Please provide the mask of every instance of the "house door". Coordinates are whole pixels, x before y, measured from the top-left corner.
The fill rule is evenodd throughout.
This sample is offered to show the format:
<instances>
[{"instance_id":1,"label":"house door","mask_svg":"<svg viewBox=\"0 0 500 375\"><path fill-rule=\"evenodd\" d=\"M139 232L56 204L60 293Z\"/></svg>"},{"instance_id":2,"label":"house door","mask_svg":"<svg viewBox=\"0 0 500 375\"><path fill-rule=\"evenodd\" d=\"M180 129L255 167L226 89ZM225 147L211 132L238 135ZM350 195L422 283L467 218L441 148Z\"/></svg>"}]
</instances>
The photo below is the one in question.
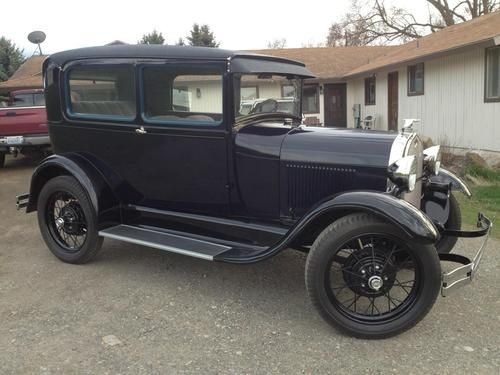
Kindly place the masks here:
<instances>
[{"instance_id":1,"label":"house door","mask_svg":"<svg viewBox=\"0 0 500 375\"><path fill-rule=\"evenodd\" d=\"M325 118L325 122L324 126L331 127L347 127L346 99L346 83L342 84L324 84L324 98Z\"/></svg>"},{"instance_id":2,"label":"house door","mask_svg":"<svg viewBox=\"0 0 500 375\"><path fill-rule=\"evenodd\" d=\"M388 74L388 130L397 131L398 127L398 72L393 72Z\"/></svg>"}]
</instances>

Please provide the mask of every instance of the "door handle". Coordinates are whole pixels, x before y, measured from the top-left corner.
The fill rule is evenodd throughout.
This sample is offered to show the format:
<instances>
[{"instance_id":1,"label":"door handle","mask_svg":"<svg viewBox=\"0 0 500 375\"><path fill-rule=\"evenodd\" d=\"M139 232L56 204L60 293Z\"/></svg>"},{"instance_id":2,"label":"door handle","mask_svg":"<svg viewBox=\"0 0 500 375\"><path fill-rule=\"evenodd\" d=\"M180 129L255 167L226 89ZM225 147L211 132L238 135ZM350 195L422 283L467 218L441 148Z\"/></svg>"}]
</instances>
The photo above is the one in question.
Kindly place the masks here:
<instances>
[{"instance_id":1,"label":"door handle","mask_svg":"<svg viewBox=\"0 0 500 375\"><path fill-rule=\"evenodd\" d=\"M7 117L12 117L16 116L16 112L14 111L7 111L5 115Z\"/></svg>"},{"instance_id":2,"label":"door handle","mask_svg":"<svg viewBox=\"0 0 500 375\"><path fill-rule=\"evenodd\" d=\"M147 133L147 132L142 125L140 128L135 129L136 134L142 135Z\"/></svg>"}]
</instances>

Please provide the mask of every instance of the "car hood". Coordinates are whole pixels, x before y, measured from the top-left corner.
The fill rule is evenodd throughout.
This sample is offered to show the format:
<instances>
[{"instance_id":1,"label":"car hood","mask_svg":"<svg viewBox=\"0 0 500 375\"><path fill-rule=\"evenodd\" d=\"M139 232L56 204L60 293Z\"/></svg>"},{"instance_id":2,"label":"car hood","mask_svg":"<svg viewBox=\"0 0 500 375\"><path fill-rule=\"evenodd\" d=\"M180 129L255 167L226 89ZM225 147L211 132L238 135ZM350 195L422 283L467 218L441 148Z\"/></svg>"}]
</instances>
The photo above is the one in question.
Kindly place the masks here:
<instances>
[{"instance_id":1,"label":"car hood","mask_svg":"<svg viewBox=\"0 0 500 375\"><path fill-rule=\"evenodd\" d=\"M392 145L397 136L397 132L389 132L343 128L331 128L301 126L290 131L285 138L281 150L281 160L285 162L309 163L313 164L342 165L352 167L387 168Z\"/></svg>"}]
</instances>

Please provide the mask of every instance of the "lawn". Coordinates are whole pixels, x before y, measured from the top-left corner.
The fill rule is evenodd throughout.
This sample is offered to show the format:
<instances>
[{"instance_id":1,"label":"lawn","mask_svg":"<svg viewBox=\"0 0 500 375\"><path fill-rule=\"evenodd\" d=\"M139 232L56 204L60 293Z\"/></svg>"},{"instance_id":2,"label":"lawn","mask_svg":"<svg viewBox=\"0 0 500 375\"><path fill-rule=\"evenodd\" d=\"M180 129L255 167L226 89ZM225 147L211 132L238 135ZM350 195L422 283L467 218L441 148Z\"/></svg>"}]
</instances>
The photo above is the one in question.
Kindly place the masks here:
<instances>
[{"instance_id":1,"label":"lawn","mask_svg":"<svg viewBox=\"0 0 500 375\"><path fill-rule=\"evenodd\" d=\"M462 213L464 228L474 226L477 220L477 213L480 211L494 222L491 235L496 238L500 238L500 184L495 183L495 184L484 186L470 186L473 196L470 198L466 198L463 194L457 193L456 194L457 199L459 200Z\"/></svg>"}]
</instances>

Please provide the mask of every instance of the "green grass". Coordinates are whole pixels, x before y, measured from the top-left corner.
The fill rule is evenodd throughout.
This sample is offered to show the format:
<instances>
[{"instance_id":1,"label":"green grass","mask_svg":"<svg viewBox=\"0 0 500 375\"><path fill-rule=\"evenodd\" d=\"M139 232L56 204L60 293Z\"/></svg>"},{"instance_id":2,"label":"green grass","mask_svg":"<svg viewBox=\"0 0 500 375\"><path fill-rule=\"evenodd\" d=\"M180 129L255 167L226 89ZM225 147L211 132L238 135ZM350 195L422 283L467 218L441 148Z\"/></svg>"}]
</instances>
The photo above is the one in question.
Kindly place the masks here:
<instances>
[{"instance_id":1,"label":"green grass","mask_svg":"<svg viewBox=\"0 0 500 375\"><path fill-rule=\"evenodd\" d=\"M489 168L486 168L475 165L469 165L465 167L464 174L468 175L485 180L491 183L500 183L500 172L498 171L493 170Z\"/></svg>"},{"instance_id":2,"label":"green grass","mask_svg":"<svg viewBox=\"0 0 500 375\"><path fill-rule=\"evenodd\" d=\"M481 212L493 221L494 223L491 234L494 237L500 239L500 184L494 184L486 186L471 186L472 197L468 198L459 193L455 193L455 195L459 201L462 213L464 228L475 226L477 219L477 213ZM493 181L490 177L489 181Z\"/></svg>"}]
</instances>

